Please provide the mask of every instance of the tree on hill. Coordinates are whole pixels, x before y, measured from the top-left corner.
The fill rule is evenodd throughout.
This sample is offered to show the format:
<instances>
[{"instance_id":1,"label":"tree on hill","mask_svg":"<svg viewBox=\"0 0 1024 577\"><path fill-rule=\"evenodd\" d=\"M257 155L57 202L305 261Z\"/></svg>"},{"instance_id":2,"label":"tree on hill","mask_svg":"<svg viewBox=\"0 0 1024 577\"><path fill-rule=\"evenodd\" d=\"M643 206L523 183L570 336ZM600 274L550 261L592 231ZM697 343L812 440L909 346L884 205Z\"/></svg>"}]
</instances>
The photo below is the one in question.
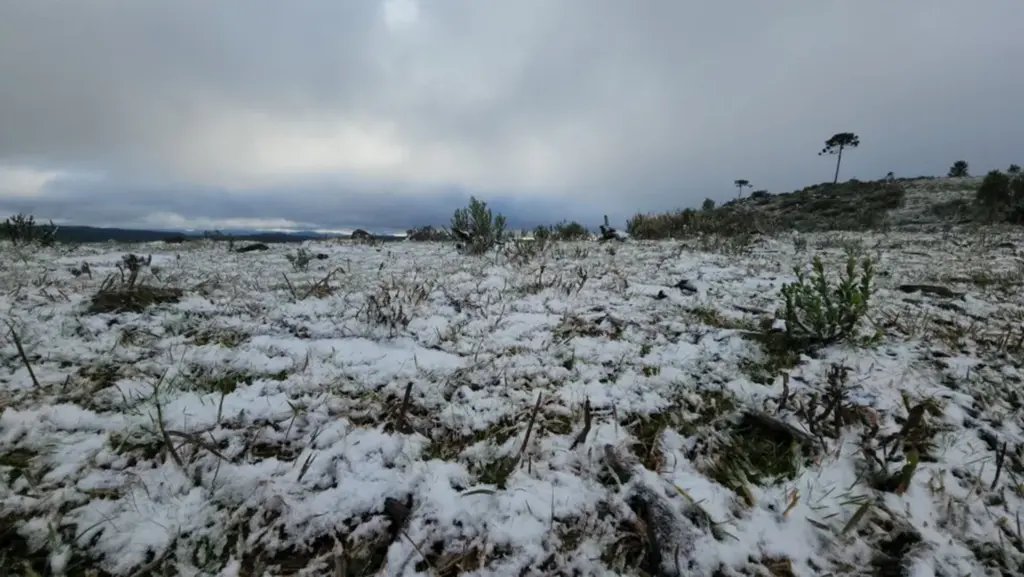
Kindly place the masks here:
<instances>
[{"instance_id":1,"label":"tree on hill","mask_svg":"<svg viewBox=\"0 0 1024 577\"><path fill-rule=\"evenodd\" d=\"M1015 176L1021 174L1021 168L1019 165L1015 164L1011 164L1007 169L1007 173Z\"/></svg>"},{"instance_id":2,"label":"tree on hill","mask_svg":"<svg viewBox=\"0 0 1024 577\"><path fill-rule=\"evenodd\" d=\"M951 166L948 172L948 177L955 178L960 178L969 177L969 166L967 161L963 160L958 160Z\"/></svg>"},{"instance_id":3,"label":"tree on hill","mask_svg":"<svg viewBox=\"0 0 1024 577\"><path fill-rule=\"evenodd\" d=\"M714 201L710 198L706 198L703 202L701 208L702 211L709 212L714 210L716 206Z\"/></svg>"},{"instance_id":4,"label":"tree on hill","mask_svg":"<svg viewBox=\"0 0 1024 577\"><path fill-rule=\"evenodd\" d=\"M734 185L738 188L738 198L742 196L742 191L744 187L750 187L752 186L748 180L744 179L739 179L734 181Z\"/></svg>"},{"instance_id":5,"label":"tree on hill","mask_svg":"<svg viewBox=\"0 0 1024 577\"><path fill-rule=\"evenodd\" d=\"M828 155L837 155L837 161L833 184L837 184L843 151L848 148L855 148L859 146L860 142L859 137L854 133L850 132L836 133L826 141L825 146L819 153L819 156Z\"/></svg>"}]
</instances>

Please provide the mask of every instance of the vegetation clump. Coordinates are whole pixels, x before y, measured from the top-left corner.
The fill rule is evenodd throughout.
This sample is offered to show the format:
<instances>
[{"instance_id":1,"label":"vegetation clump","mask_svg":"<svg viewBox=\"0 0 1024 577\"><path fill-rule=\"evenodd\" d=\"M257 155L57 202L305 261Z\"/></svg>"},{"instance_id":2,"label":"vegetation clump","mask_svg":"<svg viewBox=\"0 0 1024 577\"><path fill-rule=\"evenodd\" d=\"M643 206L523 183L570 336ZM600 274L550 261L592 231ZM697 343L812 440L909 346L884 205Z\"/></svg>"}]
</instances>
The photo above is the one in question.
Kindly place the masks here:
<instances>
[{"instance_id":1,"label":"vegetation clump","mask_svg":"<svg viewBox=\"0 0 1024 577\"><path fill-rule=\"evenodd\" d=\"M97 293L93 297L87 312L92 314L126 312L139 313L153 305L178 302L183 295L183 291L177 288L153 286L147 283L138 282L141 270L151 265L152 256L144 258L134 254L126 254L118 266L118 272L107 277Z\"/></svg>"},{"instance_id":2,"label":"vegetation clump","mask_svg":"<svg viewBox=\"0 0 1024 577\"><path fill-rule=\"evenodd\" d=\"M19 213L4 220L0 225L0 239L7 240L16 245L25 245L36 244L40 246L51 246L55 244L58 228L51 220L48 225L43 225L36 222L33 216Z\"/></svg>"},{"instance_id":3,"label":"vegetation clump","mask_svg":"<svg viewBox=\"0 0 1024 577\"><path fill-rule=\"evenodd\" d=\"M820 257L813 258L810 276L798 267L794 269L797 280L782 287L784 306L777 314L777 318L785 321L785 330L788 341L806 346L825 346L845 340L855 340L860 337L859 329L867 314L873 290L874 268L870 258L864 258L858 263L856 257L849 255L843 272L837 282L830 282Z\"/></svg>"},{"instance_id":4,"label":"vegetation clump","mask_svg":"<svg viewBox=\"0 0 1024 577\"><path fill-rule=\"evenodd\" d=\"M463 247L467 253L477 255L485 253L496 246L506 238L506 218L500 214L494 214L485 202L471 196L467 207L458 209L454 212L451 222L451 229L458 235L464 239L465 243Z\"/></svg>"},{"instance_id":5,"label":"vegetation clump","mask_svg":"<svg viewBox=\"0 0 1024 577\"><path fill-rule=\"evenodd\" d=\"M789 230L807 233L829 231L863 231L884 227L888 221L888 213L903 206L906 195L904 187L896 182L881 181L867 182L852 180L842 183L825 183L811 186L790 193L770 194L766 191L757 191L746 198L729 201L718 207L708 198L699 210L691 208L660 213L635 214L627 223L627 232L635 238L649 240L680 239L712 235L731 236L757 234L771 234L783 230Z\"/></svg>"}]
</instances>

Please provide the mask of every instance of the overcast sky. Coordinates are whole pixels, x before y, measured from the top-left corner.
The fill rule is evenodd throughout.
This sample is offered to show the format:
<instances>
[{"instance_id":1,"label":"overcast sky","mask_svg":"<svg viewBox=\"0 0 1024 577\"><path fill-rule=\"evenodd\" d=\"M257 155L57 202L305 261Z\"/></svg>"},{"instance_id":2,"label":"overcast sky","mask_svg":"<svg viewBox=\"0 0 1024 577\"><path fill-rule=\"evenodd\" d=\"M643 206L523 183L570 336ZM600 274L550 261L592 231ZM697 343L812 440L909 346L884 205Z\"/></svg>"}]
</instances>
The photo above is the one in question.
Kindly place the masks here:
<instances>
[{"instance_id":1,"label":"overcast sky","mask_svg":"<svg viewBox=\"0 0 1024 577\"><path fill-rule=\"evenodd\" d=\"M827 137L848 130L861 136L861 148L845 156L841 179L944 173L955 159L968 159L974 173L1024 162L1024 37L1022 0L858 0L854 1L506 0L1 0L0 13L0 210L84 224L127 226L282 226L384 229L443 222L473 193L523 225L577 218L593 226L604 212L619 222L635 212L698 205L707 196L721 201L735 196L735 178L776 193L831 179L835 159L816 156Z\"/></svg>"}]
</instances>

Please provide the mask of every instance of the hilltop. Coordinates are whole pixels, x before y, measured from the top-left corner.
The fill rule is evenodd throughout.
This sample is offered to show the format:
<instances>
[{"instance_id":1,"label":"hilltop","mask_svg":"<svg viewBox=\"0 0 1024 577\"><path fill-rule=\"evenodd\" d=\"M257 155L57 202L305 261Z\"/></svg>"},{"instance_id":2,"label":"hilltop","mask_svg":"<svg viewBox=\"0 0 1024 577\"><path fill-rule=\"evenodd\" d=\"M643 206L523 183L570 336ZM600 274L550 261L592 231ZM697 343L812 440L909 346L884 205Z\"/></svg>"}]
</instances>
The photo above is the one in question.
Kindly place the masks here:
<instances>
[{"instance_id":1,"label":"hilltop","mask_svg":"<svg viewBox=\"0 0 1024 577\"><path fill-rule=\"evenodd\" d=\"M861 181L854 179L836 184L826 183L809 186L793 192L774 194L755 193L748 197L723 204L718 210L723 214L756 212L762 220L774 223L777 228L808 232L838 230L856 231L884 227L900 227L944 224L955 220L956 216L940 208L970 203L982 179L973 177L953 178L920 177L912 179Z\"/></svg>"},{"instance_id":2,"label":"hilltop","mask_svg":"<svg viewBox=\"0 0 1024 577\"><path fill-rule=\"evenodd\" d=\"M702 234L727 235L796 231L805 233L835 231L859 232L890 229L921 230L970 222L977 212L971 207L982 178L921 178L871 181L850 180L842 183L821 183L792 192L772 194L766 191L755 191L747 197L731 200L717 207L692 208L659 214L637 214L627 223L627 230L637 238L650 239L682 238Z\"/></svg>"}]
</instances>

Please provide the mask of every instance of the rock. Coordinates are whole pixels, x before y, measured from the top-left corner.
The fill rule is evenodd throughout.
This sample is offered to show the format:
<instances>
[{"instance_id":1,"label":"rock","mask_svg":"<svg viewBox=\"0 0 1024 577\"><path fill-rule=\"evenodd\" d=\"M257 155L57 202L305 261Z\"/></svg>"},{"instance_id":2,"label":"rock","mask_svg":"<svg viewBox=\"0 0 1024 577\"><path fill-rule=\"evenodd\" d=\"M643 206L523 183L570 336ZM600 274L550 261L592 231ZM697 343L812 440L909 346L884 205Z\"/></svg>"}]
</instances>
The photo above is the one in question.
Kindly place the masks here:
<instances>
[{"instance_id":1,"label":"rock","mask_svg":"<svg viewBox=\"0 0 1024 577\"><path fill-rule=\"evenodd\" d=\"M615 229L601 224L599 228L601 234L599 241L603 242L610 240L616 240L620 242L623 242L629 238L629 234L618 231Z\"/></svg>"},{"instance_id":2,"label":"rock","mask_svg":"<svg viewBox=\"0 0 1024 577\"><path fill-rule=\"evenodd\" d=\"M944 298L957 298L962 297L965 293L958 293L952 290L947 287L934 285L904 284L897 287L899 291L906 293L920 292L924 294L928 294Z\"/></svg>"},{"instance_id":3,"label":"rock","mask_svg":"<svg viewBox=\"0 0 1024 577\"><path fill-rule=\"evenodd\" d=\"M239 248L234 252L241 253L246 253L256 251L264 251L269 250L269 246L263 243L254 243Z\"/></svg>"},{"instance_id":4,"label":"rock","mask_svg":"<svg viewBox=\"0 0 1024 577\"><path fill-rule=\"evenodd\" d=\"M697 288L690 280L686 279L682 279L674 286L677 288L686 293L690 293L692 294L698 292Z\"/></svg>"},{"instance_id":5,"label":"rock","mask_svg":"<svg viewBox=\"0 0 1024 577\"><path fill-rule=\"evenodd\" d=\"M690 574L692 559L697 540L703 536L701 529L692 521L689 509L697 506L691 504L684 506L684 512L679 512L662 487L653 487L637 474L643 468L619 455L613 445L604 445L605 460L627 492L625 500L637 516L642 519L647 530L647 538L650 545L645 559L644 568L651 574L666 577L683 577ZM698 518L702 516L696 513L692 516Z\"/></svg>"}]
</instances>

